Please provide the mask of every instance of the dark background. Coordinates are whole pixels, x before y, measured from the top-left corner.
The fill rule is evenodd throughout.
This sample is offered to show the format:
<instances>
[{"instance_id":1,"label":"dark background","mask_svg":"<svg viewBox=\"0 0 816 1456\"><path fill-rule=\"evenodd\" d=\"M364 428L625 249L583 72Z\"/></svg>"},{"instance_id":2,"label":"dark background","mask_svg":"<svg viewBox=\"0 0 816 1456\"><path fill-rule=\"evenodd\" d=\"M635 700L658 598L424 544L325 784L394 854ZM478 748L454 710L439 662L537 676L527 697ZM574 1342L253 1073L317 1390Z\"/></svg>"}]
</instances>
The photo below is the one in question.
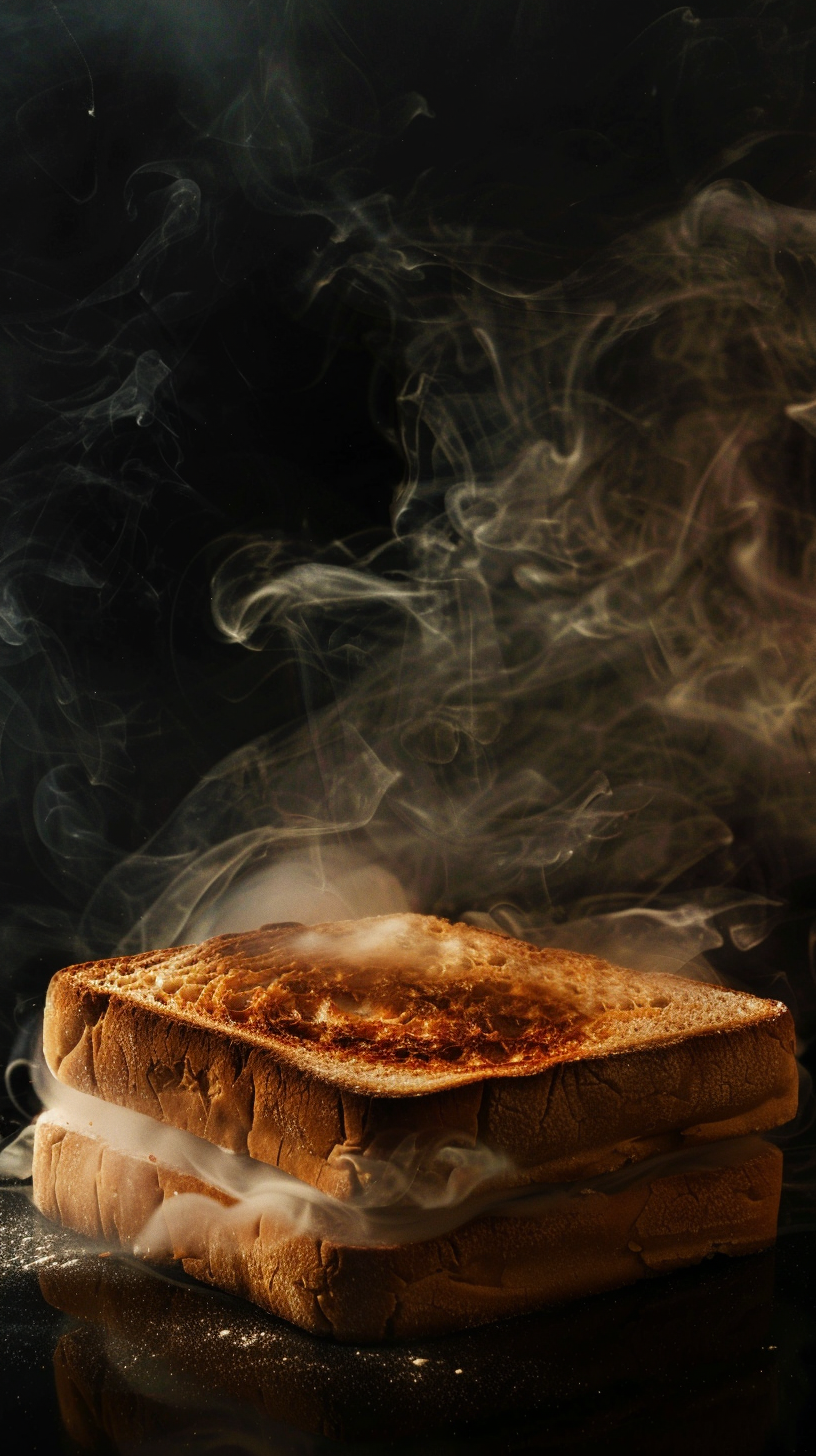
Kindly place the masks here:
<instances>
[{"instance_id":1,"label":"dark background","mask_svg":"<svg viewBox=\"0 0 816 1456\"><path fill-rule=\"evenodd\" d=\"M460 3L261 5L215 0L207 5L8 5L2 19L3 322L0 405L4 445L0 894L5 905L2 1034L8 1042L55 967L84 948L76 930L88 895L117 860L143 845L212 764L262 731L296 725L304 713L297 676L275 651L249 653L220 639L209 616L210 577L237 541L256 534L285 540L301 556L351 533L384 533L404 466L396 431L401 338L348 291L324 289L309 303L307 274L330 229L320 201L332 176L345 168L356 195L388 194L398 216L524 238L523 275L546 283L569 273L617 236L676 207L715 177L740 177L773 201L808 206L814 190L814 60L809 5L723 4L666 12L658 5ZM275 150L235 146L228 123L271 41L293 60L297 84L318 75L311 156L277 186ZM804 964L815 892L809 866L791 864L783 878L787 908L778 953ZM200 190L199 220L189 229L167 196L181 177ZM140 425L129 391L138 360L150 404ZM404 127L398 116L407 92L423 96L426 110ZM809 1020L813 990L801 974L793 992Z\"/></svg>"},{"instance_id":2,"label":"dark background","mask_svg":"<svg viewBox=\"0 0 816 1456\"><path fill-rule=\"evenodd\" d=\"M401 207L486 234L522 230L541 282L564 276L619 234L680 204L713 177L741 177L774 201L810 206L816 184L813 5L716 3L667 13L655 3L499 3L495 0L341 0L299 8L239 3L52 4L7 3L0 18L0 175L2 179L0 385L4 520L0 553L0 687L2 694L0 889L4 908L0 1040L6 1055L28 1023L52 971L75 954L81 910L94 886L115 861L143 845L211 765L258 733L299 723L303 710L297 676L275 652L249 655L219 639L208 614L211 572L240 538L256 533L281 537L303 554L354 532L384 532L404 466L396 435L400 340L365 306L328 288L310 305L303 279L329 228L309 201L339 156L361 195L387 191ZM222 119L257 73L262 42L288 24L301 78L315 56L343 52L335 88L326 88L308 186L266 187L267 153L239 157ZM793 996L808 1011L807 941L816 901L810 866L790 866L786 914L772 949L795 965ZM167 232L144 257L145 243L167 217L167 190L179 177L194 179L202 199L198 225ZM424 96L427 110L401 130L394 111L406 91ZM146 409L121 394L141 358ZM797 1286L800 1254L789 1257L788 1283ZM3 1134L21 1120L7 1100Z\"/></svg>"}]
</instances>

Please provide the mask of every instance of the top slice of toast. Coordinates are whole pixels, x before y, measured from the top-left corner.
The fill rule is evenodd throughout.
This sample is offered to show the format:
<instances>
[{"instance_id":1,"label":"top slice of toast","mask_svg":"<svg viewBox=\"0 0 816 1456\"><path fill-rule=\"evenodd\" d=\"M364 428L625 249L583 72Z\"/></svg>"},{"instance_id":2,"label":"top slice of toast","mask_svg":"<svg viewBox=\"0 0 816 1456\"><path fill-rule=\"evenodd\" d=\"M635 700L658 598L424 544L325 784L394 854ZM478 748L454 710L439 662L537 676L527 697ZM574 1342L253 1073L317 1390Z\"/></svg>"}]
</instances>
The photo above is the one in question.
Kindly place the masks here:
<instances>
[{"instance_id":1,"label":"top slice of toast","mask_svg":"<svg viewBox=\"0 0 816 1456\"><path fill-rule=\"evenodd\" d=\"M658 1048L760 1026L789 1045L792 1066L792 1021L782 1003L671 975L636 973L592 957L560 949L540 949L497 933L408 913L307 927L297 924L268 925L258 931L218 936L207 942L70 967L53 978L46 1015L45 1054L57 1074L61 1055L60 1005L84 1003L91 1026L95 1007L113 1000L138 1006L156 1024L183 1023L242 1044L262 1048L309 1077L364 1096L403 1098L500 1078L534 1076L554 1066Z\"/></svg>"}]
</instances>

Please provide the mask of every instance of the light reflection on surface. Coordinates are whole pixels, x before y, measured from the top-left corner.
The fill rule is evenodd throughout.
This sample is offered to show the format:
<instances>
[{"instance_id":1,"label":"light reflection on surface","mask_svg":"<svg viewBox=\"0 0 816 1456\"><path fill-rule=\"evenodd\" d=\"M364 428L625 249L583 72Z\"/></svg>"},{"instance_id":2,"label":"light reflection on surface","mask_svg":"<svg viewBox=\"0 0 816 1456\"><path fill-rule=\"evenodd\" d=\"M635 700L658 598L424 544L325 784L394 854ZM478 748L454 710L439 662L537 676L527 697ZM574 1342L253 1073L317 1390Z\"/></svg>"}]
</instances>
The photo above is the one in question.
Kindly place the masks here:
<instances>
[{"instance_id":1,"label":"light reflection on surface","mask_svg":"<svg viewBox=\"0 0 816 1456\"><path fill-rule=\"evenodd\" d=\"M36 1318L64 1317L51 1336L54 1388L65 1433L80 1450L155 1453L177 1450L278 1456L290 1452L331 1452L348 1443L409 1453L432 1445L435 1452L546 1450L668 1450L762 1452L776 1416L776 1365L768 1334L773 1292L773 1254L713 1262L699 1270L472 1333L392 1348L334 1346L266 1317L244 1303L92 1251L74 1236L45 1224L19 1194L4 1196L6 1238L3 1271L12 1282L30 1281L29 1305L40 1287Z\"/></svg>"}]
</instances>

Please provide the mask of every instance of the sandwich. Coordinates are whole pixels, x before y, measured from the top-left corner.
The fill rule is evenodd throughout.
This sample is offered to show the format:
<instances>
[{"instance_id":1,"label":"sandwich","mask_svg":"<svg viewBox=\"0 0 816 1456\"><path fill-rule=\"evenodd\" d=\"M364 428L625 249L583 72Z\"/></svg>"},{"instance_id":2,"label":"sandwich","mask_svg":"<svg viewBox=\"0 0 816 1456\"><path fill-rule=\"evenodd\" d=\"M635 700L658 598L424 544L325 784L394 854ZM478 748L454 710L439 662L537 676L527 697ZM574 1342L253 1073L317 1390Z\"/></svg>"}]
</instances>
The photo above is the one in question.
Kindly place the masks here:
<instances>
[{"instance_id":1,"label":"sandwich","mask_svg":"<svg viewBox=\"0 0 816 1456\"><path fill-rule=\"evenodd\" d=\"M749 1254L773 1243L781 1184L781 1154L761 1136L793 1117L798 1096L792 1020L783 1004L689 979L639 973L561 949L540 949L493 932L420 915L403 914L310 927L286 923L174 948L66 968L51 980L44 1015L45 1101L34 1143L34 1200L43 1213L79 1232L160 1262L172 1258L188 1273L317 1333L352 1342L413 1338L477 1325L699 1262L713 1253Z\"/></svg>"}]
</instances>

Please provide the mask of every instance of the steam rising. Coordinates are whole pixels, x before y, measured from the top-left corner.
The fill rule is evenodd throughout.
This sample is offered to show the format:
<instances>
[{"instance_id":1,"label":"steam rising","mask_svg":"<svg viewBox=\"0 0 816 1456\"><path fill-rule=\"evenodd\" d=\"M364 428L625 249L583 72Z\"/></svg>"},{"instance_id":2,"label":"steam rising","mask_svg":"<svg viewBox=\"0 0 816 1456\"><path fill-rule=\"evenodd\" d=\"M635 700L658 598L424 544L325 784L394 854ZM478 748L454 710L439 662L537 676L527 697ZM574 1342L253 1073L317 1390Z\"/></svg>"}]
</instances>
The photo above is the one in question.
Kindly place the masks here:
<instances>
[{"instance_id":1,"label":"steam rising","mask_svg":"<svg viewBox=\"0 0 816 1456\"><path fill-rule=\"evenodd\" d=\"M734 177L706 182L751 153L767 132L729 116L685 206L652 210L563 278L544 253L533 221L502 230L440 201L446 188L430 176L390 190L374 181L383 149L434 124L431 105L411 87L368 77L332 7L270 5L260 12L252 59L227 95L214 78L226 31L216 26L185 116L200 151L135 170L126 201L141 238L129 261L69 305L56 300L37 317L77 387L11 463L18 540L28 540L28 566L83 593L103 592L114 570L71 541L60 563L47 532L39 549L40 503L18 488L61 460L49 489L132 502L133 520L158 482L184 469L173 442L170 388L183 354L176 327L231 281L216 224L240 204L279 219L310 219L320 240L304 261L291 304L325 323L328 309L348 307L372 319L372 345L398 386L394 436L406 465L388 535L339 541L321 551L263 535L226 546L212 580L214 624L236 655L259 653L297 668L304 727L256 738L212 768L148 844L131 853L117 848L109 823L127 787L128 712L90 698L16 579L12 552L3 570L2 631L9 651L43 664L42 712L17 701L10 719L17 742L35 741L48 770L17 791L35 804L38 855L84 913L42 914L33 931L71 941L75 957L177 942L264 921L427 910L645 967L711 974L704 957L726 939L745 950L766 935L791 876L816 866L813 760L816 695L816 540L811 480L816 429L816 224L812 211L769 201ZM690 87L701 84L719 29L679 10L665 17L636 48L638 61L669 53ZM541 37L526 9L513 30L514 56ZM85 92L90 72L83 41L64 62Z\"/></svg>"},{"instance_id":2,"label":"steam rising","mask_svg":"<svg viewBox=\"0 0 816 1456\"><path fill-rule=\"evenodd\" d=\"M458 1225L497 1201L496 1189L512 1167L506 1157L469 1140L424 1139L411 1134L388 1153L342 1154L341 1164L357 1172L357 1192L350 1201L338 1200L270 1165L217 1147L194 1135L61 1085L39 1064L36 1077L39 1094L47 1108L43 1118L104 1142L141 1160L147 1159L194 1177L228 1195L233 1204L224 1208L202 1194L184 1193L169 1200L140 1235L139 1248L157 1257L168 1252L166 1242L202 1221L221 1218L238 1226L253 1226L262 1215L273 1219L292 1235L301 1233L351 1244L397 1243L432 1237ZM3 1164L7 1176L19 1176L25 1148Z\"/></svg>"},{"instance_id":3,"label":"steam rising","mask_svg":"<svg viewBox=\"0 0 816 1456\"><path fill-rule=\"evenodd\" d=\"M719 915L743 948L765 933L764 897L728 889L746 859L729 820L749 818L754 842L814 851L808 776L812 751L814 526L791 493L810 456L807 395L816 373L808 300L816 227L809 213L769 206L747 188L723 183L707 188L684 212L625 240L596 264L555 287L528 291L501 278L485 248L446 235L415 238L410 262L397 223L384 234L370 207L358 210L359 247L342 268L330 249L326 276L387 303L411 330L401 397L409 474L394 509L394 538L371 551L340 545L323 560L289 564L276 543L252 541L229 556L213 582L215 621L235 644L258 652L285 639L301 668L309 726L283 746L260 739L208 775L149 849L108 876L94 905L115 904L137 924L125 943L132 948L183 939L223 923L208 909L293 852L325 873L324 846L352 853L398 881L411 905L594 951L613 945L642 965L653 951L676 969L721 942ZM133 889L149 867L155 897L142 913ZM451 296L436 287L441 258L457 281ZM433 442L428 459L412 440Z\"/></svg>"},{"instance_id":4,"label":"steam rising","mask_svg":"<svg viewBox=\"0 0 816 1456\"><path fill-rule=\"evenodd\" d=\"M148 1161L193 1178L227 1196L229 1202L218 1202L203 1192L183 1191L165 1199L140 1232L133 1251L154 1259L166 1259L174 1249L191 1248L207 1229L220 1226L239 1237L256 1236L262 1220L269 1220L281 1238L302 1235L340 1245L383 1246L433 1239L480 1215L534 1218L554 1202L581 1195L589 1188L610 1194L642 1180L739 1162L764 1146L758 1137L745 1137L664 1153L583 1182L507 1188L514 1167L506 1156L469 1139L424 1139L411 1134L387 1152L342 1153L341 1163L357 1171L357 1191L349 1200L339 1200L249 1155L231 1153L194 1135L58 1083L41 1060L34 1067L36 1088L46 1108L41 1118L126 1153L138 1164ZM0 1176L19 1178L28 1176L32 1141L28 1128L0 1160Z\"/></svg>"}]
</instances>

